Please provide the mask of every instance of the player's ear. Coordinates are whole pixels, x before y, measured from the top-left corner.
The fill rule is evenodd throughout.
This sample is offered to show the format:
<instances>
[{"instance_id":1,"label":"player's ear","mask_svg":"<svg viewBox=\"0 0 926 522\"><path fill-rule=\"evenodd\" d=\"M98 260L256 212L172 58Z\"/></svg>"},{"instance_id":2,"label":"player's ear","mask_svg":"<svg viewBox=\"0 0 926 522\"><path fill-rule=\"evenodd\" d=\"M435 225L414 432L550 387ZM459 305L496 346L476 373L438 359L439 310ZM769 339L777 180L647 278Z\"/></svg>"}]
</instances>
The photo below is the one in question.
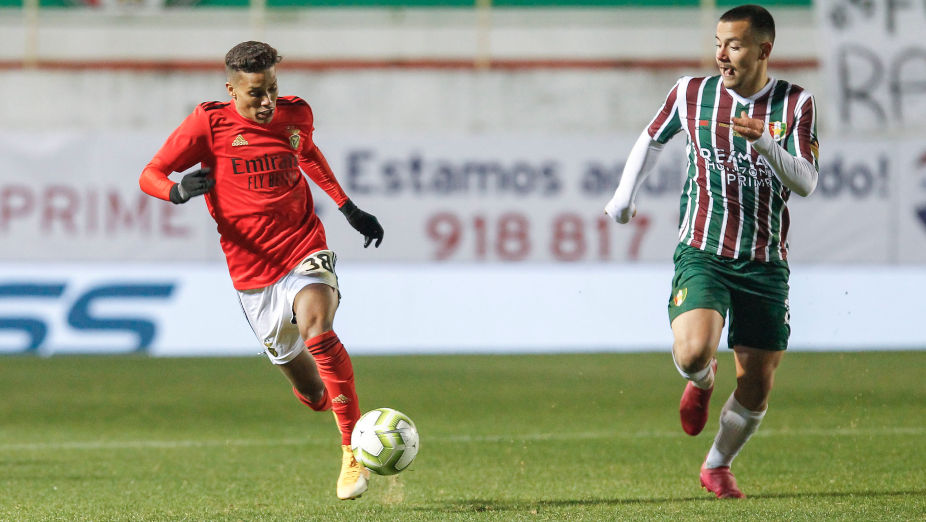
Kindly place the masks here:
<instances>
[{"instance_id":1,"label":"player's ear","mask_svg":"<svg viewBox=\"0 0 926 522\"><path fill-rule=\"evenodd\" d=\"M228 82L226 82L226 88L230 96L234 99L236 98L236 95L234 91L234 87Z\"/></svg>"},{"instance_id":2,"label":"player's ear","mask_svg":"<svg viewBox=\"0 0 926 522\"><path fill-rule=\"evenodd\" d=\"M770 55L772 47L772 42L764 42L760 44L760 54L759 58L763 60L767 60Z\"/></svg>"}]
</instances>

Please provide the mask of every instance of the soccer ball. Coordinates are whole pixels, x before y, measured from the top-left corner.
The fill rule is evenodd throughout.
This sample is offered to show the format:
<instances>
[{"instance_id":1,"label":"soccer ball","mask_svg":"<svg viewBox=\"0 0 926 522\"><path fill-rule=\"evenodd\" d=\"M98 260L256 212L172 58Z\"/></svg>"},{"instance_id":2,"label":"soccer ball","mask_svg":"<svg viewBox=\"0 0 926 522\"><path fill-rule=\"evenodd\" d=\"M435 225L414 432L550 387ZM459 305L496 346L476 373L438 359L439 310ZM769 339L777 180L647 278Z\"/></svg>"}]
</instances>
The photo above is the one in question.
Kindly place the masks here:
<instances>
[{"instance_id":1,"label":"soccer ball","mask_svg":"<svg viewBox=\"0 0 926 522\"><path fill-rule=\"evenodd\" d=\"M374 473L381 475L393 475L407 468L417 455L419 438L415 424L407 415L390 408L378 408L363 414L355 425L351 438L351 448L356 460Z\"/></svg>"}]
</instances>

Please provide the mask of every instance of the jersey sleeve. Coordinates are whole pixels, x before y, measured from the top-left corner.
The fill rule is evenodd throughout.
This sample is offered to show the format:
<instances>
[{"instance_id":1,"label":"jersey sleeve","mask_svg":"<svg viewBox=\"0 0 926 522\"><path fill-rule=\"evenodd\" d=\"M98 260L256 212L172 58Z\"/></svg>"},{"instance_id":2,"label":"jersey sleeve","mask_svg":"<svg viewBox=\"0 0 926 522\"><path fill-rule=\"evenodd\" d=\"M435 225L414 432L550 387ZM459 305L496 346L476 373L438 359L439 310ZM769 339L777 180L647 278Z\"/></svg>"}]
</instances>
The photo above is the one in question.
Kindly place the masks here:
<instances>
[{"instance_id":1,"label":"jersey sleeve","mask_svg":"<svg viewBox=\"0 0 926 522\"><path fill-rule=\"evenodd\" d=\"M816 123L815 104L812 95L803 90L797 100L794 116L795 128L788 141L780 144L773 140L768 128L764 129L762 136L751 144L766 160L774 173L788 189L804 197L809 196L816 187L819 175L818 154L818 144L816 134Z\"/></svg>"},{"instance_id":2,"label":"jersey sleeve","mask_svg":"<svg viewBox=\"0 0 926 522\"><path fill-rule=\"evenodd\" d=\"M150 195L165 200L169 200L169 194L174 182L168 178L171 173L184 171L209 157L211 134L209 130L208 117L200 105L181 124L168 138L154 157L146 166L140 176L139 183L141 190Z\"/></svg>"},{"instance_id":3,"label":"jersey sleeve","mask_svg":"<svg viewBox=\"0 0 926 522\"><path fill-rule=\"evenodd\" d=\"M667 143L673 136L682 130L682 123L679 108L679 103L684 101L684 95L680 98L679 94L684 78L677 82L669 92L662 107L656 115L651 121L647 129L648 134L655 142L663 144Z\"/></svg>"},{"instance_id":4,"label":"jersey sleeve","mask_svg":"<svg viewBox=\"0 0 926 522\"><path fill-rule=\"evenodd\" d=\"M619 223L626 223L630 221L635 210L635 198L639 189L647 175L651 172L663 148L663 144L655 142L645 130L638 138L631 150L622 172L618 187L610 201L606 204L605 212Z\"/></svg>"},{"instance_id":5,"label":"jersey sleeve","mask_svg":"<svg viewBox=\"0 0 926 522\"><path fill-rule=\"evenodd\" d=\"M303 171L321 188L327 193L339 208L349 199L340 185L323 154L314 142L313 136L314 132L314 118L310 106L303 101L305 111L300 128L306 137L300 145L299 156L299 164Z\"/></svg>"},{"instance_id":6,"label":"jersey sleeve","mask_svg":"<svg viewBox=\"0 0 926 522\"><path fill-rule=\"evenodd\" d=\"M787 149L790 154L803 158L812 163L815 169L819 169L818 161L819 149L816 126L816 107L814 97L805 91L799 98L795 115L795 131L792 135L794 139L788 140Z\"/></svg>"},{"instance_id":7,"label":"jersey sleeve","mask_svg":"<svg viewBox=\"0 0 926 522\"><path fill-rule=\"evenodd\" d=\"M339 208L349 199L341 187L327 161L317 146L313 146L312 150L305 156L301 157L300 161L300 165L309 177L332 198Z\"/></svg>"}]
</instances>

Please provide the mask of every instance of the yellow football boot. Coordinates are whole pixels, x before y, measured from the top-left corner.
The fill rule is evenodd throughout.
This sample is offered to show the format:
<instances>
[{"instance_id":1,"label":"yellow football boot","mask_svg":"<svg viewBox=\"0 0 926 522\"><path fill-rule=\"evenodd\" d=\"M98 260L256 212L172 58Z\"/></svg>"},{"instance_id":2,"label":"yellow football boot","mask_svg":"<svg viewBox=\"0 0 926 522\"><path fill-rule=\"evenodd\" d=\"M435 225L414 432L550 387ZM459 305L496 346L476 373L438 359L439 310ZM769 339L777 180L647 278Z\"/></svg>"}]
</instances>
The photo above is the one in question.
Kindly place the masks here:
<instances>
[{"instance_id":1,"label":"yellow football boot","mask_svg":"<svg viewBox=\"0 0 926 522\"><path fill-rule=\"evenodd\" d=\"M367 490L370 473L366 468L355 459L352 451L349 445L342 445L342 465L339 477L337 483L337 495L340 500L350 500L358 498Z\"/></svg>"}]
</instances>

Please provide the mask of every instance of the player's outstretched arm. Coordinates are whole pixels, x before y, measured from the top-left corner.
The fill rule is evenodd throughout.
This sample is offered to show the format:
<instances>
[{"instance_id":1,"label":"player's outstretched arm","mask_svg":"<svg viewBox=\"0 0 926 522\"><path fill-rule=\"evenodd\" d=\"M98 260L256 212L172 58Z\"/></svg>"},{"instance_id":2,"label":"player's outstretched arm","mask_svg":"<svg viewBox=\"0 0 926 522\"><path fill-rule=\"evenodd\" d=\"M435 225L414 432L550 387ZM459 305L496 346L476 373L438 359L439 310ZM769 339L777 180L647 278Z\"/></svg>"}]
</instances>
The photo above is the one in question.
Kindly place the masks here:
<instances>
[{"instance_id":1,"label":"player's outstretched arm","mask_svg":"<svg viewBox=\"0 0 926 522\"><path fill-rule=\"evenodd\" d=\"M170 193L174 182L168 178L168 173L153 162L148 164L142 172L139 179L139 186L144 193L157 198L168 201L170 200Z\"/></svg>"},{"instance_id":2,"label":"player's outstretched arm","mask_svg":"<svg viewBox=\"0 0 926 522\"><path fill-rule=\"evenodd\" d=\"M143 171L139 180L139 184L142 191L152 196L178 204L184 203L193 197L208 192L214 185L214 179L208 177L210 169L206 167L190 173L183 176L180 183L176 183L170 180L167 173L154 163L150 163Z\"/></svg>"},{"instance_id":3,"label":"player's outstretched arm","mask_svg":"<svg viewBox=\"0 0 926 522\"><path fill-rule=\"evenodd\" d=\"M384 231L376 217L358 208L347 196L335 177L326 159L317 146L313 146L310 150L303 152L300 165L313 181L319 186L339 205L339 209L347 219L350 225L363 235L365 239L364 245L365 249L375 240L374 247L379 247L383 239Z\"/></svg>"},{"instance_id":4,"label":"player's outstretched arm","mask_svg":"<svg viewBox=\"0 0 926 522\"><path fill-rule=\"evenodd\" d=\"M338 209L344 214L350 225L363 235L365 239L364 248L368 247L374 239L376 241L374 246L378 248L382 242L384 231L376 217L360 209L349 199Z\"/></svg>"},{"instance_id":5,"label":"player's outstretched arm","mask_svg":"<svg viewBox=\"0 0 926 522\"><path fill-rule=\"evenodd\" d=\"M326 192L338 206L342 206L348 198L346 194L338 182L333 172L326 159L318 147L312 144L311 149L307 151L303 151L300 157L300 165L305 173L321 188Z\"/></svg>"},{"instance_id":6,"label":"player's outstretched arm","mask_svg":"<svg viewBox=\"0 0 926 522\"><path fill-rule=\"evenodd\" d=\"M638 189L655 164L659 154L662 149L662 144L653 141L648 132L644 131L635 143L629 155L621 176L619 185L611 199L605 206L605 213L619 223L628 223L636 213L635 198Z\"/></svg>"},{"instance_id":7,"label":"player's outstretched arm","mask_svg":"<svg viewBox=\"0 0 926 522\"><path fill-rule=\"evenodd\" d=\"M169 137L142 172L139 181L142 191L152 196L178 204L186 202L191 198L209 191L214 184L214 179L208 177L209 169L201 169L184 176L179 184L170 179L169 175L174 172L183 172L199 163L212 152L209 144L211 132L207 116L202 105L197 107Z\"/></svg>"},{"instance_id":8,"label":"player's outstretched arm","mask_svg":"<svg viewBox=\"0 0 926 522\"><path fill-rule=\"evenodd\" d=\"M175 183L171 188L169 196L172 203L181 204L187 202L193 197L205 194L213 188L215 181L207 175L212 171L207 166L184 175L179 183Z\"/></svg>"}]
</instances>

